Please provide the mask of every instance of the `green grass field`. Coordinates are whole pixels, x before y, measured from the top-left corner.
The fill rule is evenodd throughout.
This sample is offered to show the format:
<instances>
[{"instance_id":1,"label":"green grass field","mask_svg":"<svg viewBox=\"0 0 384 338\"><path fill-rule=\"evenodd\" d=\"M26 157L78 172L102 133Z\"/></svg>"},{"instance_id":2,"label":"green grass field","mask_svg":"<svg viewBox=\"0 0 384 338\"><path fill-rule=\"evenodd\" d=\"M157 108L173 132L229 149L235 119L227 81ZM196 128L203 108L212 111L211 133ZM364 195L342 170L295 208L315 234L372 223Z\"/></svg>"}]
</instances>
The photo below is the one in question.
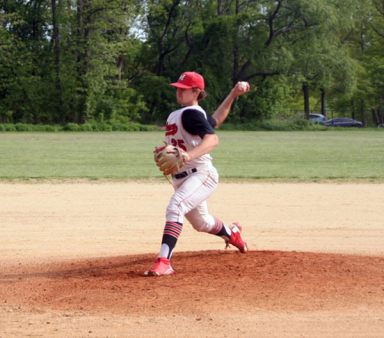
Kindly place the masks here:
<instances>
[{"instance_id":1,"label":"green grass field","mask_svg":"<svg viewBox=\"0 0 384 338\"><path fill-rule=\"evenodd\" d=\"M363 130L335 130L323 132L261 132L219 131L220 145L213 153L214 162L220 173L222 179L253 179L290 181L294 180L307 181L336 180L349 181L353 180L384 181L384 130L365 129ZM107 133L0 133L0 180L27 179L74 179L78 178L95 179L136 179L161 178L160 174L153 162L152 149L162 143L163 132Z\"/></svg>"}]
</instances>

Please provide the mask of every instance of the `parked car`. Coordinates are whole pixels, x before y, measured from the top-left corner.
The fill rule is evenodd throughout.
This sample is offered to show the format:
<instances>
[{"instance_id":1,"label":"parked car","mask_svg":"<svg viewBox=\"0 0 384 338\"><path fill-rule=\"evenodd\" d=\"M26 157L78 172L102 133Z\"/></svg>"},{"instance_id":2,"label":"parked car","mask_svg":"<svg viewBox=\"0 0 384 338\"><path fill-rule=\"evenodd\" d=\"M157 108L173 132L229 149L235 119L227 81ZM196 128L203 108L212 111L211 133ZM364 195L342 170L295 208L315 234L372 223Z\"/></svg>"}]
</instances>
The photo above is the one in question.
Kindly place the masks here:
<instances>
[{"instance_id":1,"label":"parked car","mask_svg":"<svg viewBox=\"0 0 384 338\"><path fill-rule=\"evenodd\" d=\"M358 127L360 128L364 126L362 122L351 118L335 118L326 121L323 123L325 126L344 127Z\"/></svg>"},{"instance_id":2,"label":"parked car","mask_svg":"<svg viewBox=\"0 0 384 338\"><path fill-rule=\"evenodd\" d=\"M309 116L309 121L313 122L314 123L318 123L322 124L326 121L326 117L322 114L316 113L310 113Z\"/></svg>"}]
</instances>

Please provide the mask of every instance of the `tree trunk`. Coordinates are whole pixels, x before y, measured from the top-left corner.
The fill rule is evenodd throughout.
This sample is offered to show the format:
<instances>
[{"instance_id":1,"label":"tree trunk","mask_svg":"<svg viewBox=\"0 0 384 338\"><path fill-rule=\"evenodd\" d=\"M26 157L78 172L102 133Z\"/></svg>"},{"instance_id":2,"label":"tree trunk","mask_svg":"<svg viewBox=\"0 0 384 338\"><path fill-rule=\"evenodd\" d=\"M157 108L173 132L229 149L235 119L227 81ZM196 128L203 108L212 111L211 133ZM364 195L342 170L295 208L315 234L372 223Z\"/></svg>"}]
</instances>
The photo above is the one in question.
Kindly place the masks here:
<instances>
[{"instance_id":1,"label":"tree trunk","mask_svg":"<svg viewBox=\"0 0 384 338\"><path fill-rule=\"evenodd\" d=\"M89 59L88 43L89 37L89 22L86 21L87 15L87 11L89 6L88 1L90 0L78 0L77 5L77 61L77 84L78 82L77 91L77 110L74 122L78 123L82 123L86 122L87 111L86 106L88 91L88 83L86 77L88 71Z\"/></svg>"},{"instance_id":2,"label":"tree trunk","mask_svg":"<svg viewBox=\"0 0 384 338\"><path fill-rule=\"evenodd\" d=\"M355 114L356 108L356 102L354 99L353 102L351 112L351 118L354 119L355 119L355 115L357 114Z\"/></svg>"},{"instance_id":3,"label":"tree trunk","mask_svg":"<svg viewBox=\"0 0 384 338\"><path fill-rule=\"evenodd\" d=\"M238 42L239 28L237 23L235 23L236 27L234 27L233 48L233 63L232 80L233 86L239 80L241 80L238 78L239 72L239 58L240 60L239 53L239 47ZM235 5L235 15L237 16L239 13L239 0L236 0Z\"/></svg>"},{"instance_id":4,"label":"tree trunk","mask_svg":"<svg viewBox=\"0 0 384 338\"><path fill-rule=\"evenodd\" d=\"M383 127L384 127L384 96L383 94L380 98L380 104L378 108L379 122L380 120L379 124Z\"/></svg>"},{"instance_id":5,"label":"tree trunk","mask_svg":"<svg viewBox=\"0 0 384 338\"><path fill-rule=\"evenodd\" d=\"M180 0L174 0L167 14L167 21L164 27L163 33L158 42L158 53L159 57L157 63L155 67L155 74L160 76L163 72L165 67L165 57L173 50L177 48L177 46L174 47L170 49L166 49L165 44L169 30L170 30L173 18L175 14L175 12L180 3Z\"/></svg>"},{"instance_id":6,"label":"tree trunk","mask_svg":"<svg viewBox=\"0 0 384 338\"><path fill-rule=\"evenodd\" d=\"M365 103L363 99L360 99L359 102L360 103L359 108L360 118L364 125L366 124L365 115Z\"/></svg>"},{"instance_id":7,"label":"tree trunk","mask_svg":"<svg viewBox=\"0 0 384 338\"><path fill-rule=\"evenodd\" d=\"M303 83L302 90L303 90L304 104L304 111L305 119L309 119L310 108L309 103L309 87L307 83Z\"/></svg>"},{"instance_id":8,"label":"tree trunk","mask_svg":"<svg viewBox=\"0 0 384 338\"><path fill-rule=\"evenodd\" d=\"M379 121L378 116L375 109L372 108L371 111L372 115L372 119L375 125L377 126L379 125Z\"/></svg>"},{"instance_id":9,"label":"tree trunk","mask_svg":"<svg viewBox=\"0 0 384 338\"><path fill-rule=\"evenodd\" d=\"M228 0L217 0L217 14L218 16L227 15L229 14L229 8L232 1L233 0L229 0L229 2L228 4ZM237 0L235 1L238 2Z\"/></svg>"},{"instance_id":10,"label":"tree trunk","mask_svg":"<svg viewBox=\"0 0 384 338\"><path fill-rule=\"evenodd\" d=\"M223 1L221 0L217 0L217 14L218 16L222 15L223 11Z\"/></svg>"},{"instance_id":11,"label":"tree trunk","mask_svg":"<svg viewBox=\"0 0 384 338\"><path fill-rule=\"evenodd\" d=\"M325 91L322 87L320 90L321 96L321 114L322 114L326 117L327 115L326 108Z\"/></svg>"},{"instance_id":12,"label":"tree trunk","mask_svg":"<svg viewBox=\"0 0 384 338\"><path fill-rule=\"evenodd\" d=\"M118 78L119 83L122 79L122 75L124 66L124 60L122 56L119 56L117 59L117 64Z\"/></svg>"},{"instance_id":13,"label":"tree trunk","mask_svg":"<svg viewBox=\"0 0 384 338\"><path fill-rule=\"evenodd\" d=\"M60 35L60 31L58 22L57 7L61 8L60 7L60 0L57 0L57 5L55 0L51 0L52 19L53 31L52 38L54 58L55 82L56 98L56 102L55 107L56 111L55 122L61 123L65 123L65 117L63 111L64 100L63 97L63 92L61 78L61 58Z\"/></svg>"}]
</instances>

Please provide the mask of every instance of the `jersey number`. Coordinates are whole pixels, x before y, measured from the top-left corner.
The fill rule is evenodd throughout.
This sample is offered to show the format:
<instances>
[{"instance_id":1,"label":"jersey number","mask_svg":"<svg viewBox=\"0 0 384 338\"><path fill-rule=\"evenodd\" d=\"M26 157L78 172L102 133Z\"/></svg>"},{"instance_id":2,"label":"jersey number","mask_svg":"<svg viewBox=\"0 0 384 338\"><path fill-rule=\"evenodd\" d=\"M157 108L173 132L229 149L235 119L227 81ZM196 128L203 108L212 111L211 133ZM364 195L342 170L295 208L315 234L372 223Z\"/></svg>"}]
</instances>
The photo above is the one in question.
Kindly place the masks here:
<instances>
[{"instance_id":1,"label":"jersey number","mask_svg":"<svg viewBox=\"0 0 384 338\"><path fill-rule=\"evenodd\" d=\"M172 145L176 147L178 147L184 150L185 151L187 151L186 147L184 143L184 140L180 139L175 140L177 139L172 138L171 141Z\"/></svg>"}]
</instances>

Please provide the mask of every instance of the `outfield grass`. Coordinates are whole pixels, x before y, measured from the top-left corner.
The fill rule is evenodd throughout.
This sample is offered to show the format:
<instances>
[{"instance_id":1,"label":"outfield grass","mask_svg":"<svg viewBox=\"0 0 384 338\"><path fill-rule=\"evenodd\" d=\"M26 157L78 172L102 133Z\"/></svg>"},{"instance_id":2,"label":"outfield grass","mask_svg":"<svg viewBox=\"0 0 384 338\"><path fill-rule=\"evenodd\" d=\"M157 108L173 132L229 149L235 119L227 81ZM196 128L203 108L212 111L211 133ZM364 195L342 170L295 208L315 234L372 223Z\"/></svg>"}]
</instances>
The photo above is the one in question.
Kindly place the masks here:
<instances>
[{"instance_id":1,"label":"outfield grass","mask_svg":"<svg viewBox=\"0 0 384 338\"><path fill-rule=\"evenodd\" d=\"M384 181L384 130L365 129L318 132L242 132L220 131L220 146L213 152L214 162L223 179L249 179L314 181L319 180L361 180ZM107 133L0 133L0 179L69 179L76 178L99 179L134 179L161 178L160 174L153 162L152 151L155 146L162 143L163 132Z\"/></svg>"}]
</instances>

